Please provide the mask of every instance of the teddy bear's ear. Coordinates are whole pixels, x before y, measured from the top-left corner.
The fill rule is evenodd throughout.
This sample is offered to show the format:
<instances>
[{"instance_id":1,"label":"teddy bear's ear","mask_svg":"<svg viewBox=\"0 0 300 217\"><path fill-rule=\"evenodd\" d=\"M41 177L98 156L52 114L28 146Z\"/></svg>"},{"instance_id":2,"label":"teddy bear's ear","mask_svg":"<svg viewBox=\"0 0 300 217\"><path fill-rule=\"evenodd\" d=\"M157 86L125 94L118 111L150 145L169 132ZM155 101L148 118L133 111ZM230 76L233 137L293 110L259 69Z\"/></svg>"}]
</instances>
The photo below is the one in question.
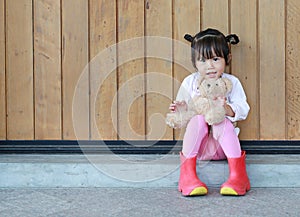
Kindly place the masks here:
<instances>
[{"instance_id":1,"label":"teddy bear's ear","mask_svg":"<svg viewBox=\"0 0 300 217\"><path fill-rule=\"evenodd\" d=\"M199 92L200 96L205 97L206 95L206 91L205 93L206 88L203 86L205 86L206 80L205 81L204 77L200 77L198 80L197 88Z\"/></svg>"},{"instance_id":2,"label":"teddy bear's ear","mask_svg":"<svg viewBox=\"0 0 300 217\"><path fill-rule=\"evenodd\" d=\"M204 77L199 77L197 80L197 89L199 90L202 83L204 79Z\"/></svg>"},{"instance_id":3,"label":"teddy bear's ear","mask_svg":"<svg viewBox=\"0 0 300 217\"><path fill-rule=\"evenodd\" d=\"M228 94L232 89L232 82L228 79L227 78L223 78L224 84L225 82L226 90L226 94Z\"/></svg>"},{"instance_id":4,"label":"teddy bear's ear","mask_svg":"<svg viewBox=\"0 0 300 217\"><path fill-rule=\"evenodd\" d=\"M204 76L200 76L198 79L198 84L201 85L201 84L205 78Z\"/></svg>"}]
</instances>

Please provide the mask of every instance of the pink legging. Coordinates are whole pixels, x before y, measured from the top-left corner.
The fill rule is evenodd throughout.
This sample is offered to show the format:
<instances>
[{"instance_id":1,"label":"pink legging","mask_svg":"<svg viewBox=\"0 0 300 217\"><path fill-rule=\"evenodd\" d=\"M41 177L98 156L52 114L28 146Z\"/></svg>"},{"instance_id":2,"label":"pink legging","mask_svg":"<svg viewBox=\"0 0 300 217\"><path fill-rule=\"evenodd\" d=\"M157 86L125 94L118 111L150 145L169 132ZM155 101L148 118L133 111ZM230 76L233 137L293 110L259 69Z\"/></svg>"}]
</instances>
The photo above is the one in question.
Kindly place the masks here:
<instances>
[{"instance_id":1,"label":"pink legging","mask_svg":"<svg viewBox=\"0 0 300 217\"><path fill-rule=\"evenodd\" d=\"M184 135L183 142L182 152L185 157L189 158L197 156L203 160L219 160L229 158L237 158L241 156L241 149L238 137L235 131L233 125L226 117L224 121L218 124L211 126L212 134L209 131L209 126L205 121L204 116L200 115L195 115L190 121L187 126L186 131Z\"/></svg>"}]
</instances>

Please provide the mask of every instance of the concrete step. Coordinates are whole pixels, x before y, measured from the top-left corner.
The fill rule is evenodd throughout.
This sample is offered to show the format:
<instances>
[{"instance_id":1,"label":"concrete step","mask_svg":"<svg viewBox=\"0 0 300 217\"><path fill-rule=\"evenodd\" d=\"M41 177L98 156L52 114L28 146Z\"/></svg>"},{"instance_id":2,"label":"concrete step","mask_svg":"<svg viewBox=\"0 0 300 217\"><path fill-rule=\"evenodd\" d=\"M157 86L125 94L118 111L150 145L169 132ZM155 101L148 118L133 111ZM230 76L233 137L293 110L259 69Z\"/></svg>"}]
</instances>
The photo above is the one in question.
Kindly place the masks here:
<instances>
[{"instance_id":1,"label":"concrete step","mask_svg":"<svg viewBox=\"0 0 300 217\"><path fill-rule=\"evenodd\" d=\"M38 155L34 154L28 155L8 155L2 154L0 157L0 187L10 187L14 188L23 187L43 188L62 187L135 187L139 188L156 187L177 187L180 166L179 155L169 154L171 155ZM252 155L248 154L246 160L248 173L252 187L300 187L300 155ZM197 172L202 181L206 183L209 187L219 187L228 178L228 170L227 161L198 161L197 168Z\"/></svg>"}]
</instances>

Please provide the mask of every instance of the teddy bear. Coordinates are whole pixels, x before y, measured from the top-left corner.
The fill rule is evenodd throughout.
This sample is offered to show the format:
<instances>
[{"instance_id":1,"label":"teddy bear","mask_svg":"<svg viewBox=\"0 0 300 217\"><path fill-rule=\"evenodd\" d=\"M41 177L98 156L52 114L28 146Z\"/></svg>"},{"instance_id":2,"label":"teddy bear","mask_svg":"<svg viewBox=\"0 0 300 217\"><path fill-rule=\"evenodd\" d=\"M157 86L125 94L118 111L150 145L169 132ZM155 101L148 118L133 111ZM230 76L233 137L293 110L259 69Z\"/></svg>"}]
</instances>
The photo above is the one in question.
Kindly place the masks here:
<instances>
[{"instance_id":1,"label":"teddy bear","mask_svg":"<svg viewBox=\"0 0 300 217\"><path fill-rule=\"evenodd\" d=\"M224 104L220 98L225 98L227 94L232 90L232 84L230 80L226 78L210 79L205 79L203 78L198 80L198 84L197 87L199 94L197 95L188 102L187 111L180 111L176 112L168 113L166 117L166 124L173 128L182 128L186 126L190 119L194 116L198 114L204 115L205 120L209 125L213 125L219 123L223 121L225 117L225 109L223 105Z\"/></svg>"}]
</instances>

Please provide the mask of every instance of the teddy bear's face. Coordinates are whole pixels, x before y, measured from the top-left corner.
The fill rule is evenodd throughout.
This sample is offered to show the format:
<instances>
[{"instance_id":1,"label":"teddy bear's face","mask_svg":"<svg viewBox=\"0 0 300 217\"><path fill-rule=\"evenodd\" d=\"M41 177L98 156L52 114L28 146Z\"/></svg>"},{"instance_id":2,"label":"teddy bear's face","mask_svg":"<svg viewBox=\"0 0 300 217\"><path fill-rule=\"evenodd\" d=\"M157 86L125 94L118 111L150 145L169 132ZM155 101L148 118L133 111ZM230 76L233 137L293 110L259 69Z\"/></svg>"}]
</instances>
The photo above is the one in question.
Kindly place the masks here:
<instances>
[{"instance_id":1,"label":"teddy bear's face","mask_svg":"<svg viewBox=\"0 0 300 217\"><path fill-rule=\"evenodd\" d=\"M224 80L224 78L220 78L218 79L204 79L200 85L200 89L201 95L205 96L209 98L219 97L224 96L231 90L231 86L227 82L230 80Z\"/></svg>"}]
</instances>

